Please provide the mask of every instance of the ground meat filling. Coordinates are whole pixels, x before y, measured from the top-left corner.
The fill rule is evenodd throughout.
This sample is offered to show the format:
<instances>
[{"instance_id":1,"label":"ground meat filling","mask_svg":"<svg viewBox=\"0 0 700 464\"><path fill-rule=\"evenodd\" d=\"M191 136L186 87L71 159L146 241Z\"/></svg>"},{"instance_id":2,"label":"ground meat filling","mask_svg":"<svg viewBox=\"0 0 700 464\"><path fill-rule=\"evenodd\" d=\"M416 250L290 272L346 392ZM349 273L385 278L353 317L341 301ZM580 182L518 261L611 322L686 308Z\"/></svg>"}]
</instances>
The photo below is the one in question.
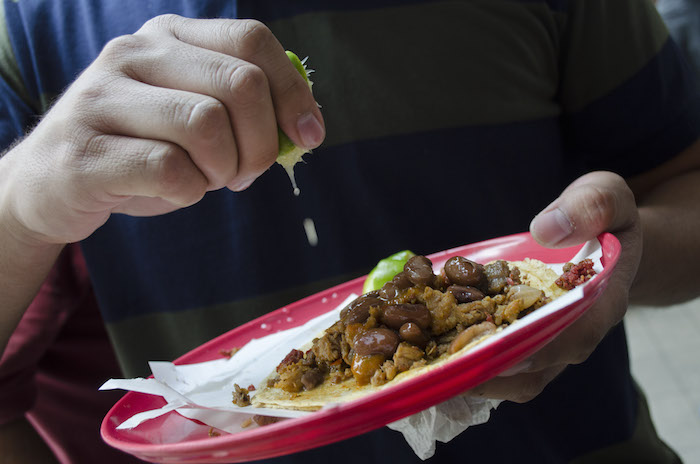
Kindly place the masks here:
<instances>
[{"instance_id":1,"label":"ground meat filling","mask_svg":"<svg viewBox=\"0 0 700 464\"><path fill-rule=\"evenodd\" d=\"M570 290L582 284L594 276L596 272L593 268L593 261L590 259L586 259L577 264L566 263L563 268L563 274L555 282L561 289Z\"/></svg>"},{"instance_id":2,"label":"ground meat filling","mask_svg":"<svg viewBox=\"0 0 700 464\"><path fill-rule=\"evenodd\" d=\"M277 368L278 377L271 382L276 387L292 393L313 389L324 382L339 383L353 377L359 385L381 385L394 379L398 374L426 364L447 353L452 354L477 339L493 332L500 326L505 326L546 303L547 299L542 291L521 284L519 269L509 266L506 261L496 261L485 266L462 257L454 257L447 261L441 274L434 275L431 261L423 256L413 256L406 264L403 270L379 290L360 296L340 312L340 320L313 341L312 348L305 353L293 349ZM574 266L567 269L572 277L565 280L575 281L587 275L586 266L579 272Z\"/></svg>"},{"instance_id":3,"label":"ground meat filling","mask_svg":"<svg viewBox=\"0 0 700 464\"><path fill-rule=\"evenodd\" d=\"M238 406L241 407L249 406L251 403L249 394L249 390L241 388L238 384L234 384L233 398L232 402Z\"/></svg>"}]
</instances>

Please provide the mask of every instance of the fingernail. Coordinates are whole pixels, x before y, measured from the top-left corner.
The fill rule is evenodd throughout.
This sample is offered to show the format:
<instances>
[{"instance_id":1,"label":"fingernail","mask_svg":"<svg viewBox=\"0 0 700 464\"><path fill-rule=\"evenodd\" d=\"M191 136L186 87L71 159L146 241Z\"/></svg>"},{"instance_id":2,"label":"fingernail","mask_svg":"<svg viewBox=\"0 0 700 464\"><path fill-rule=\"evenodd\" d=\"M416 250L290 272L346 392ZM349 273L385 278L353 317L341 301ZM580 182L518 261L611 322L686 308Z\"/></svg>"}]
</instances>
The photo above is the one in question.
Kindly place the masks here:
<instances>
[{"instance_id":1,"label":"fingernail","mask_svg":"<svg viewBox=\"0 0 700 464\"><path fill-rule=\"evenodd\" d=\"M571 234L574 230L574 226L566 214L558 208L539 215L534 218L530 228L532 233L540 242L552 245L556 244L563 239Z\"/></svg>"},{"instance_id":2,"label":"fingernail","mask_svg":"<svg viewBox=\"0 0 700 464\"><path fill-rule=\"evenodd\" d=\"M245 179L238 184L234 186L230 187L232 191L239 192L244 190L251 186L255 179L256 178L248 178L250 179Z\"/></svg>"},{"instance_id":3,"label":"fingernail","mask_svg":"<svg viewBox=\"0 0 700 464\"><path fill-rule=\"evenodd\" d=\"M525 371L532 365L532 360L526 360L498 374L498 376L503 377L507 377L515 375Z\"/></svg>"},{"instance_id":4,"label":"fingernail","mask_svg":"<svg viewBox=\"0 0 700 464\"><path fill-rule=\"evenodd\" d=\"M299 118L297 122L297 126L304 148L315 148L322 143L324 136L324 129L316 117L311 113L306 113Z\"/></svg>"}]
</instances>

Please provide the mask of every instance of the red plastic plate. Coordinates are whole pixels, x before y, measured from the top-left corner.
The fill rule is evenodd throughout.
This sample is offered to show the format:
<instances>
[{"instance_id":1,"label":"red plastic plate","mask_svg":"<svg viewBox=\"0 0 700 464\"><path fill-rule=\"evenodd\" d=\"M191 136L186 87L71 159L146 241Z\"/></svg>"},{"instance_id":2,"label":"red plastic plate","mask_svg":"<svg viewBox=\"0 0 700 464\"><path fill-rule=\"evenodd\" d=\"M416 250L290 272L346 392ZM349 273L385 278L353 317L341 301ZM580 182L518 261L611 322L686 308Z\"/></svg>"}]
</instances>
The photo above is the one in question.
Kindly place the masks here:
<instances>
[{"instance_id":1,"label":"red plastic plate","mask_svg":"<svg viewBox=\"0 0 700 464\"><path fill-rule=\"evenodd\" d=\"M145 460L160 463L222 463L241 462L286 455L349 438L375 429L441 402L489 379L531 355L573 322L590 307L604 289L620 254L621 248L617 239L607 232L599 237L603 249L602 263L604 270L583 288L583 298L561 310L510 334L493 343L474 350L437 369L355 401L319 411L310 415L236 433L209 437L210 427L172 412L144 423L131 430L116 430L117 426L136 413L162 407L166 402L160 397L130 391L109 411L101 426L102 437L110 445ZM176 360L176 364L196 363L220 358L220 350L243 345L253 338L260 338L274 331L297 326L332 309L353 292L360 295L364 278L358 278L301 300L241 326L207 343ZM520 260L526 257L535 258L549 263L564 262L574 256L580 247L561 249L547 249L538 245L527 232L464 246L429 256L438 270L449 257L461 255L484 263L495 259Z\"/></svg>"}]
</instances>

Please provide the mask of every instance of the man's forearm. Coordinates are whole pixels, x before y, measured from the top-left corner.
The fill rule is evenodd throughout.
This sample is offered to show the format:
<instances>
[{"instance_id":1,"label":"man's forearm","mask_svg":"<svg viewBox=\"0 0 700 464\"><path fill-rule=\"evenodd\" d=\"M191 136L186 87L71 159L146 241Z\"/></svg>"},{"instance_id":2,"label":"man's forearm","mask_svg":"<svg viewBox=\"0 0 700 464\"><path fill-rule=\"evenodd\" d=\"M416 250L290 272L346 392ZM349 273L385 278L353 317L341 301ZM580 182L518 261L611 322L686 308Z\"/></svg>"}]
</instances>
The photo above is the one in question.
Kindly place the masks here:
<instances>
[{"instance_id":1,"label":"man's forearm","mask_svg":"<svg viewBox=\"0 0 700 464\"><path fill-rule=\"evenodd\" d=\"M644 194L639 200L639 211L643 229L644 249L638 273L631 291L631 302L636 304L651 305L667 305L687 300L700 295L700 275L697 266L700 261L700 170L690 170L656 186Z\"/></svg>"},{"instance_id":2,"label":"man's forearm","mask_svg":"<svg viewBox=\"0 0 700 464\"><path fill-rule=\"evenodd\" d=\"M12 333L15 329L25 311L38 291L43 281L63 248L63 244L46 244L30 237L24 232L15 219L10 208L11 196L9 192L11 185L5 159L0 161L0 355L2 354Z\"/></svg>"}]
</instances>

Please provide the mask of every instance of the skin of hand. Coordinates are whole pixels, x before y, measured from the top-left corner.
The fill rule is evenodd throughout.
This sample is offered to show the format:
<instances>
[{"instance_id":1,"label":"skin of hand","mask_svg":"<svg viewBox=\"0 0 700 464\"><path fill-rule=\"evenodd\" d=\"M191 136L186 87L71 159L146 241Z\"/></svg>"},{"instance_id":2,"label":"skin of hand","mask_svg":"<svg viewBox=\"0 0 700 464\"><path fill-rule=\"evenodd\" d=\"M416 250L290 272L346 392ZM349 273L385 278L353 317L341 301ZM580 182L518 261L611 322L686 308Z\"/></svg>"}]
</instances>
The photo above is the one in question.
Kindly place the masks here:
<instances>
[{"instance_id":1,"label":"skin of hand","mask_svg":"<svg viewBox=\"0 0 700 464\"><path fill-rule=\"evenodd\" d=\"M166 14L149 21L138 32L111 40L96 59L62 95L31 133L0 158L0 345L0 353L65 243L82 241L104 223L113 212L137 216L163 214L198 202L206 192L226 187L237 192L245 189L274 163L278 154L278 126L300 148L313 149L326 137L323 119L307 83L290 61L280 43L266 26L255 20L194 20Z\"/></svg>"},{"instance_id":2,"label":"skin of hand","mask_svg":"<svg viewBox=\"0 0 700 464\"><path fill-rule=\"evenodd\" d=\"M85 238L106 221L112 212L139 216L163 214L198 202L206 192L226 187L237 192L246 188L275 162L278 151L277 125L300 147L310 149L319 146L325 135L322 116L306 82L289 61L282 46L264 24L251 20L194 20L168 14L149 21L136 34L119 37L109 42L94 62L75 81L31 133L2 159L3 180L9 183L5 189L3 209L8 207L22 232L44 243L69 243Z\"/></svg>"},{"instance_id":3,"label":"skin of hand","mask_svg":"<svg viewBox=\"0 0 700 464\"><path fill-rule=\"evenodd\" d=\"M618 263L605 291L593 306L575 322L534 355L498 376L468 391L467 395L503 399L521 403L533 399L558 375L569 365L584 362L612 327L623 319L632 295L637 295L633 302L644 302L647 297L654 304L669 304L667 283L659 274L669 274L686 299L697 295L698 286L689 280L700 250L693 233L684 233L684 230L696 230L700 223L700 215L696 212L700 193L700 148L699 141L673 160L646 174L627 182L618 175L608 172L595 172L584 175L568 186L557 199L536 216L531 225L531 233L540 244L552 248L573 246L594 238L604 231L612 232L620 241L622 250ZM639 208L630 184L639 192ZM659 272L659 269L673 269L674 272ZM668 228L675 223L678 228Z\"/></svg>"}]
</instances>

